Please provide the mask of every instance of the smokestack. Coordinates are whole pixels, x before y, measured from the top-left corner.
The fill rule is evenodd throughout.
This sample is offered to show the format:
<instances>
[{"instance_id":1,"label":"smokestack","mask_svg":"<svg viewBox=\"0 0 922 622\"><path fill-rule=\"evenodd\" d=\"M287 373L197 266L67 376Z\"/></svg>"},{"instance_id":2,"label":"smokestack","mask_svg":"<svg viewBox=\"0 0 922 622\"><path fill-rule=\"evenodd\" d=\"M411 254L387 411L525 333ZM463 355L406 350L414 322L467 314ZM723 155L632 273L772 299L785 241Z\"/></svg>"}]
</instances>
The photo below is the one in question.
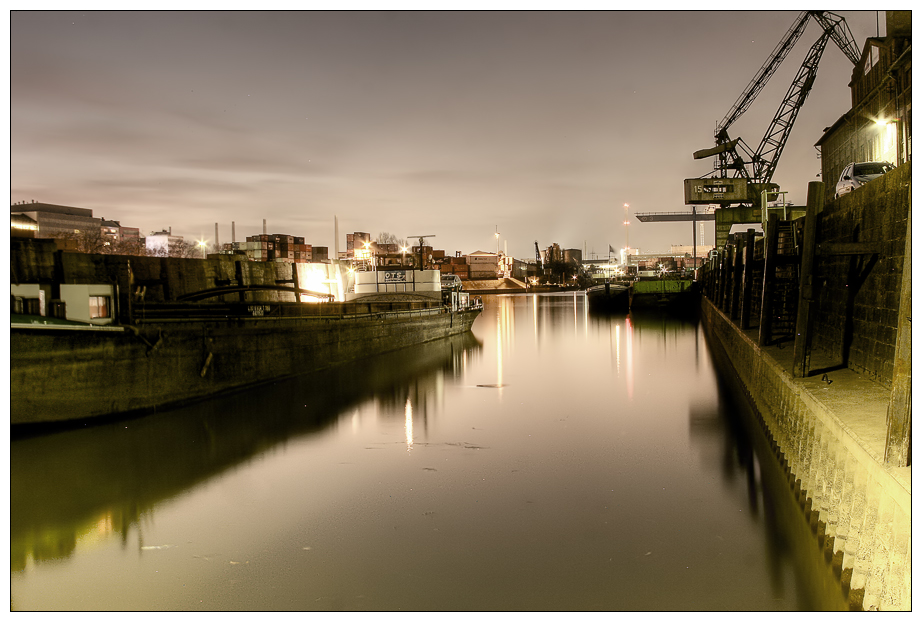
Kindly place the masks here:
<instances>
[{"instance_id":1,"label":"smokestack","mask_svg":"<svg viewBox=\"0 0 922 622\"><path fill-rule=\"evenodd\" d=\"M339 260L339 236L338 217L334 215L334 254L336 260Z\"/></svg>"},{"instance_id":2,"label":"smokestack","mask_svg":"<svg viewBox=\"0 0 922 622\"><path fill-rule=\"evenodd\" d=\"M263 234L266 235L267 235L267 228L266 219L263 219Z\"/></svg>"},{"instance_id":3,"label":"smokestack","mask_svg":"<svg viewBox=\"0 0 922 622\"><path fill-rule=\"evenodd\" d=\"M215 223L215 247L216 249L220 249L219 240L219 228L218 223Z\"/></svg>"},{"instance_id":4,"label":"smokestack","mask_svg":"<svg viewBox=\"0 0 922 622\"><path fill-rule=\"evenodd\" d=\"M236 242L235 231L235 223L236 222L232 221L232 243L234 243Z\"/></svg>"}]
</instances>

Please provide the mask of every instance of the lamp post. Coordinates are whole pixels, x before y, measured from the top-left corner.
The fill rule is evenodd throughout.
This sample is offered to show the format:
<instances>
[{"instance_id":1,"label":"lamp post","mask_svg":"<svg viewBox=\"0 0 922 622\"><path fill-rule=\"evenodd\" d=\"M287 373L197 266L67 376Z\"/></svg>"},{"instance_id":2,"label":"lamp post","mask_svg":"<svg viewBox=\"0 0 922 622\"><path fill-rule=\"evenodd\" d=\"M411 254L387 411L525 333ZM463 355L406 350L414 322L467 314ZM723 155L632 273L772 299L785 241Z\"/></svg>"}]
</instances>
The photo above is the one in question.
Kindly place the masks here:
<instances>
[{"instance_id":1,"label":"lamp post","mask_svg":"<svg viewBox=\"0 0 922 622\"><path fill-rule=\"evenodd\" d=\"M206 257L205 251L206 245L206 241L200 239L197 243L202 253L202 258L205 259Z\"/></svg>"},{"instance_id":2,"label":"lamp post","mask_svg":"<svg viewBox=\"0 0 922 622\"><path fill-rule=\"evenodd\" d=\"M625 241L626 247L628 253L630 248L629 241L629 204L625 202L624 206L625 210L625 219L623 223L625 227L625 233L626 243Z\"/></svg>"}]
</instances>

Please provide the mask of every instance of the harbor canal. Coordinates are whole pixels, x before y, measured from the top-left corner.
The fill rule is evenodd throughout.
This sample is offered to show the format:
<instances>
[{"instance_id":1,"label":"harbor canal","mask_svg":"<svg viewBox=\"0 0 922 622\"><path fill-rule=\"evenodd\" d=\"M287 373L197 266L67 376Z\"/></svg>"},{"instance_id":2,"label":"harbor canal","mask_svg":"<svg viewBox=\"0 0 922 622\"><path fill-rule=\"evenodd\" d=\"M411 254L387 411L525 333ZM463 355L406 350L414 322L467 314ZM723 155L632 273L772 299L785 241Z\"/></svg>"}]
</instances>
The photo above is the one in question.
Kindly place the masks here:
<instances>
[{"instance_id":1,"label":"harbor canal","mask_svg":"<svg viewBox=\"0 0 922 622\"><path fill-rule=\"evenodd\" d=\"M653 313L628 315L590 315L584 293L485 296L485 309L471 333L147 417L11 441L11 609L27 610L461 610L778 611L846 609L839 584L824 563L782 473L712 363L702 331L696 324Z\"/></svg>"}]
</instances>

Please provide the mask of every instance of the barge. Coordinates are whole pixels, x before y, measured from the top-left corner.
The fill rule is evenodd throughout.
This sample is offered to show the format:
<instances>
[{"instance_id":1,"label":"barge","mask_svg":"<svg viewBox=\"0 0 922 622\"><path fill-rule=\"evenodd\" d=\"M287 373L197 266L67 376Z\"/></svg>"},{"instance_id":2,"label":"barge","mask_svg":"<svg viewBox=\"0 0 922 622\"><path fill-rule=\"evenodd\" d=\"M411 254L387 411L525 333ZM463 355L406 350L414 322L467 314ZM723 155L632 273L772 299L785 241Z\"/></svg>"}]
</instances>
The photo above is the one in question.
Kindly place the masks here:
<instances>
[{"instance_id":1,"label":"barge","mask_svg":"<svg viewBox=\"0 0 922 622\"><path fill-rule=\"evenodd\" d=\"M405 298L392 301L301 303L218 304L198 303L150 305L133 325L101 326L61 322L11 322L11 426L60 423L152 412L229 391L331 367L371 355L425 343L469 331L482 308L477 302L456 308L429 300Z\"/></svg>"},{"instance_id":2,"label":"barge","mask_svg":"<svg viewBox=\"0 0 922 622\"><path fill-rule=\"evenodd\" d=\"M222 257L203 259L144 258L61 253L37 240L12 255L10 359L10 416L13 433L48 427L68 426L153 412L225 393L468 332L483 308L480 299L453 287L441 288L437 270L372 270L358 273L336 264L265 264Z\"/></svg>"},{"instance_id":3,"label":"barge","mask_svg":"<svg viewBox=\"0 0 922 622\"><path fill-rule=\"evenodd\" d=\"M590 310L599 312L622 313L627 313L630 309L630 303L631 289L629 285L607 282L606 283L592 286L586 290L587 299Z\"/></svg>"}]
</instances>

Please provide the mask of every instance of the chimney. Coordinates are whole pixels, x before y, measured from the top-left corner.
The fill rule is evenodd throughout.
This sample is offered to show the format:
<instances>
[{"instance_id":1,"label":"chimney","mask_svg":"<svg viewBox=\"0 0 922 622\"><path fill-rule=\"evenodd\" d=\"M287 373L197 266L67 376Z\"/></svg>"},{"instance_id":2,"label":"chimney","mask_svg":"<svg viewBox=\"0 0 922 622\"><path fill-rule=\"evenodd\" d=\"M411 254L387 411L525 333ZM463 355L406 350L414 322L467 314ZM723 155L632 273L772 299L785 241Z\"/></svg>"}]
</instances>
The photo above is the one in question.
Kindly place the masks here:
<instances>
[{"instance_id":1,"label":"chimney","mask_svg":"<svg viewBox=\"0 0 922 622\"><path fill-rule=\"evenodd\" d=\"M219 239L219 230L218 223L215 223L215 246L216 250L220 250Z\"/></svg>"},{"instance_id":2,"label":"chimney","mask_svg":"<svg viewBox=\"0 0 922 622\"><path fill-rule=\"evenodd\" d=\"M234 243L236 242L235 233L235 223L236 222L232 221L232 243Z\"/></svg>"},{"instance_id":3,"label":"chimney","mask_svg":"<svg viewBox=\"0 0 922 622\"><path fill-rule=\"evenodd\" d=\"M263 234L266 235L267 233L267 228L266 219L263 219Z\"/></svg>"}]
</instances>

